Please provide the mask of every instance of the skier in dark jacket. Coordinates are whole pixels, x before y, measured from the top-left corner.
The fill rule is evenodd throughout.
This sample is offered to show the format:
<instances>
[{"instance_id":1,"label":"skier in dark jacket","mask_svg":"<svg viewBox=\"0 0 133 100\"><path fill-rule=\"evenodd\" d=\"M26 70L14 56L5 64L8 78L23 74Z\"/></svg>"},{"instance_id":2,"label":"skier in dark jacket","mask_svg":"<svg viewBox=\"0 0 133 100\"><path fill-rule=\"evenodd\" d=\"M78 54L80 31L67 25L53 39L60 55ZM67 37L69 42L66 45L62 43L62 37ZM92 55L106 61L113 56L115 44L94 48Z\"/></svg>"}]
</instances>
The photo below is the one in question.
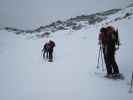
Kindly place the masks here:
<instances>
[{"instance_id":1,"label":"skier in dark jacket","mask_svg":"<svg viewBox=\"0 0 133 100\"><path fill-rule=\"evenodd\" d=\"M108 43L107 48L107 59L108 65L107 65L109 70L109 74L113 74L113 76L119 76L120 73L119 72L118 66L115 59L115 55L116 49L117 51L116 44L119 48L118 39L116 35L115 30L113 27L109 26L110 27L107 27L108 34L108 38L107 45Z\"/></svg>"},{"instance_id":2,"label":"skier in dark jacket","mask_svg":"<svg viewBox=\"0 0 133 100\"><path fill-rule=\"evenodd\" d=\"M108 65L107 58L107 43L108 39L107 41L108 38L107 29L103 27L100 29L99 39L100 49L101 50L103 51L104 59L107 71L107 74L109 74L109 71L108 67L107 63Z\"/></svg>"},{"instance_id":3,"label":"skier in dark jacket","mask_svg":"<svg viewBox=\"0 0 133 100\"><path fill-rule=\"evenodd\" d=\"M53 51L55 46L55 42L51 40L49 40L48 45L48 50L49 58L49 62L52 62L53 60Z\"/></svg>"},{"instance_id":4,"label":"skier in dark jacket","mask_svg":"<svg viewBox=\"0 0 133 100\"><path fill-rule=\"evenodd\" d=\"M107 26L109 27L103 28L102 27L101 32L99 36L100 45L102 45L104 57L105 62L107 70L107 77L116 77L120 75L119 71L118 66L115 59L116 45L119 47L118 34L116 34L115 29L111 26Z\"/></svg>"},{"instance_id":5,"label":"skier in dark jacket","mask_svg":"<svg viewBox=\"0 0 133 100\"><path fill-rule=\"evenodd\" d=\"M48 47L48 43L45 43L42 50L43 54L43 59L48 59L49 57Z\"/></svg>"}]
</instances>

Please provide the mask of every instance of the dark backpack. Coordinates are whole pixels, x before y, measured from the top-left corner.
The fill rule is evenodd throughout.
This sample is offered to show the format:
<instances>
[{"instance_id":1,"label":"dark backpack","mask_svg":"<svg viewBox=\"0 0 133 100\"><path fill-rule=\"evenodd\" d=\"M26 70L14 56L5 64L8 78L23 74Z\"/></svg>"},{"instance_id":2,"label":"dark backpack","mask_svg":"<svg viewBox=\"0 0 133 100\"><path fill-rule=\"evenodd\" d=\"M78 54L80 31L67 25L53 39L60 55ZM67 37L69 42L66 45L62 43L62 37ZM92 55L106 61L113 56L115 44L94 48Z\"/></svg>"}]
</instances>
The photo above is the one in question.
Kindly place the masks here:
<instances>
[{"instance_id":1,"label":"dark backpack","mask_svg":"<svg viewBox=\"0 0 133 100\"><path fill-rule=\"evenodd\" d=\"M114 44L114 45L118 45L119 47L120 44L118 32L118 30L114 30L111 34L111 42L115 43Z\"/></svg>"},{"instance_id":2,"label":"dark backpack","mask_svg":"<svg viewBox=\"0 0 133 100\"><path fill-rule=\"evenodd\" d=\"M48 44L48 49L50 50L54 48L55 46L55 42L51 40L50 40Z\"/></svg>"},{"instance_id":3,"label":"dark backpack","mask_svg":"<svg viewBox=\"0 0 133 100\"><path fill-rule=\"evenodd\" d=\"M108 40L109 38L108 43L111 44L113 46L118 45L119 47L120 43L119 36L118 29L116 30L112 27L110 26L106 28L110 31L109 32Z\"/></svg>"},{"instance_id":4,"label":"dark backpack","mask_svg":"<svg viewBox=\"0 0 133 100\"><path fill-rule=\"evenodd\" d=\"M50 41L50 44L52 48L55 47L55 42L54 41Z\"/></svg>"}]
</instances>

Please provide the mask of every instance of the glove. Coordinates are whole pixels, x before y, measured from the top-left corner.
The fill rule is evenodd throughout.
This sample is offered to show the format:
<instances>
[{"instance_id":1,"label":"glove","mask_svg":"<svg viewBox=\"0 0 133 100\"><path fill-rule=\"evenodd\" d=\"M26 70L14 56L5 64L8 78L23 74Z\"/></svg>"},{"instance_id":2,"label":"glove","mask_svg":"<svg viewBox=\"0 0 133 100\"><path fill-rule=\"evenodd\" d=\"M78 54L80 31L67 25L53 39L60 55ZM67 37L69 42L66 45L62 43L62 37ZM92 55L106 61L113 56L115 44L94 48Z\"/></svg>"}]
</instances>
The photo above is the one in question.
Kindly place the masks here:
<instances>
[{"instance_id":1,"label":"glove","mask_svg":"<svg viewBox=\"0 0 133 100\"><path fill-rule=\"evenodd\" d=\"M119 45L117 45L116 48L116 50L119 50Z\"/></svg>"}]
</instances>

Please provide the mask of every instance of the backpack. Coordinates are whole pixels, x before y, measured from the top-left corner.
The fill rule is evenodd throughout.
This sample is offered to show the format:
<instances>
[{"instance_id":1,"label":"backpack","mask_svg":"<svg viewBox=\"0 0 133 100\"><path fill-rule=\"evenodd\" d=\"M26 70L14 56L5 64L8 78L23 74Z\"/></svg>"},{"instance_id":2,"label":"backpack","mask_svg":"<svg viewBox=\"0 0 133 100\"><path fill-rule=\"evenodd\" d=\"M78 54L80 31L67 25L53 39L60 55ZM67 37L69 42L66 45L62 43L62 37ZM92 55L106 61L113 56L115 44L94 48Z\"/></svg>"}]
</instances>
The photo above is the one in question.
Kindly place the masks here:
<instances>
[{"instance_id":1,"label":"backpack","mask_svg":"<svg viewBox=\"0 0 133 100\"><path fill-rule=\"evenodd\" d=\"M112 26L108 26L107 29L109 34L108 35L108 42L110 42L110 44L114 45L112 46L118 45L119 47L120 43L118 29L116 31Z\"/></svg>"},{"instance_id":2,"label":"backpack","mask_svg":"<svg viewBox=\"0 0 133 100\"><path fill-rule=\"evenodd\" d=\"M100 45L101 43L103 47L104 46L107 44L108 38L107 29L103 27L103 28L100 29L99 39Z\"/></svg>"},{"instance_id":3,"label":"backpack","mask_svg":"<svg viewBox=\"0 0 133 100\"><path fill-rule=\"evenodd\" d=\"M100 30L99 39L100 42L103 46L108 45L114 46L117 45L119 46L120 44L119 38L118 29L116 30L113 28L115 27L109 26L105 28L103 26Z\"/></svg>"},{"instance_id":4,"label":"backpack","mask_svg":"<svg viewBox=\"0 0 133 100\"><path fill-rule=\"evenodd\" d=\"M55 42L51 40L50 40L48 44L48 48L51 49L53 49L55 46Z\"/></svg>"}]
</instances>

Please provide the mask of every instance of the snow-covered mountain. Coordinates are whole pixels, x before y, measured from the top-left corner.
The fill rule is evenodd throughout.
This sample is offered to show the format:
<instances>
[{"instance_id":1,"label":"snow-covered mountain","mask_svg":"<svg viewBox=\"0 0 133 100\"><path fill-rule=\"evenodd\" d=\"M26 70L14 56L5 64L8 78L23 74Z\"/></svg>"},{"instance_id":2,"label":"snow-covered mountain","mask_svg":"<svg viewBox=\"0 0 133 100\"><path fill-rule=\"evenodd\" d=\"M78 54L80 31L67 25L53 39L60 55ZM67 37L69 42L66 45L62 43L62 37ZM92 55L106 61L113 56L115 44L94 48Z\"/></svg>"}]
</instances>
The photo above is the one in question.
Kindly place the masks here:
<instances>
[{"instance_id":1,"label":"snow-covered mountain","mask_svg":"<svg viewBox=\"0 0 133 100\"><path fill-rule=\"evenodd\" d=\"M88 15L84 15L78 16L74 18L71 18L65 21L57 20L59 21L54 22L49 25L43 26L39 26L41 27L31 30L23 30L10 27L6 27L3 29L10 31L11 31L17 34L33 34L38 37L40 37L38 38L44 37L50 34L51 33L62 30L75 30L73 31L79 30L83 28L88 26L97 24L103 22L107 24L113 21L117 21L128 18L133 14L133 7L131 3L130 5L125 8L117 9L113 9L105 11L92 14ZM110 21L106 21L108 20L110 16L116 16L114 17ZM40 34L35 34L35 33L39 33ZM118 16L115 15L117 14Z\"/></svg>"},{"instance_id":2,"label":"snow-covered mountain","mask_svg":"<svg viewBox=\"0 0 133 100\"><path fill-rule=\"evenodd\" d=\"M5 30L12 31L16 33L17 34L29 33L42 32L54 32L60 30L67 30L71 29L75 30L79 30L83 27L87 25L89 25L97 23L102 21L106 19L107 17L108 16L112 14L114 14L121 10L122 9L111 9L113 10L109 10L98 13L88 15L84 15L78 16L74 18L71 18L65 21L61 21L59 20L50 24L51 25L41 26L39 28L32 30L23 30L10 27L5 27Z\"/></svg>"},{"instance_id":3,"label":"snow-covered mountain","mask_svg":"<svg viewBox=\"0 0 133 100\"><path fill-rule=\"evenodd\" d=\"M51 32L54 34L48 34L48 38L40 38L42 39L34 38L38 35L42 35L44 32L37 32L37 31L33 34L22 34L26 36L13 34L13 31L0 30L0 100L132 100L133 93L129 94L128 91L130 86L126 84L130 81L132 71L133 71L132 63L133 55L132 56L133 47L132 43L133 41L132 37L133 27L132 29L133 24L132 7L127 7L117 12L117 13L106 16L107 18L98 23L90 25L87 25L79 30L68 29L66 30L59 30L55 32ZM96 69L98 52L99 47L97 41L99 30L102 26L106 26L108 25L112 25L117 28L118 28L120 37L121 43L120 49L116 52L116 58L121 72L125 76L125 80L110 80L102 77L106 74L106 70L102 73L102 67L100 62L100 69ZM54 51L54 62L50 63L42 59L42 54L41 50L45 42L50 39L54 40L56 44ZM99 75L96 75L95 72L99 72Z\"/></svg>"}]
</instances>

